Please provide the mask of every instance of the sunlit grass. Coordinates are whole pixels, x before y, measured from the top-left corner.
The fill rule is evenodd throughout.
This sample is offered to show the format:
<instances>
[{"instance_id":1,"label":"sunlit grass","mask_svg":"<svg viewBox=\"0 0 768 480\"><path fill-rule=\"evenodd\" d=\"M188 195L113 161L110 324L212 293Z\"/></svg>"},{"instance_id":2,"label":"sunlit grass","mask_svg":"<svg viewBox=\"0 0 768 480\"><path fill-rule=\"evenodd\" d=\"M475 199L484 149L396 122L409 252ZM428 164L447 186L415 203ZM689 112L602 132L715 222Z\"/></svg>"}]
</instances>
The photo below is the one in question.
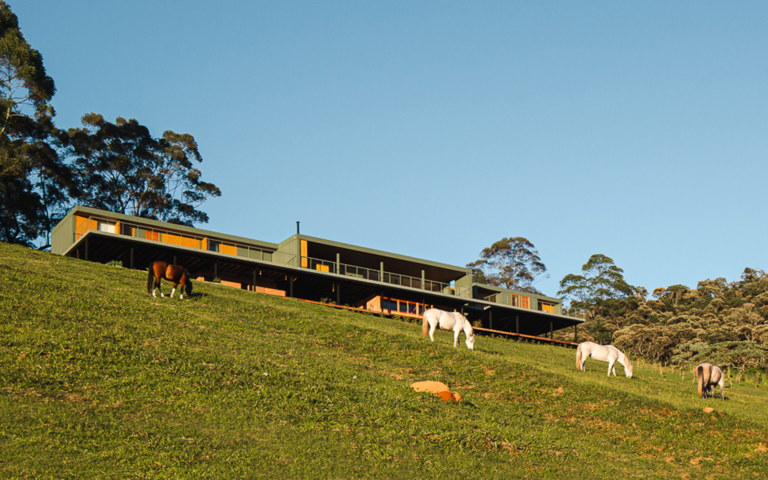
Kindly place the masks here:
<instances>
[{"instance_id":1,"label":"sunlit grass","mask_svg":"<svg viewBox=\"0 0 768 480\"><path fill-rule=\"evenodd\" d=\"M607 364L587 360L587 372L575 371L575 350L479 337L475 352L452 348L451 333L437 334L434 344L423 338L417 325L197 282L191 299L154 299L145 294L146 273L93 264L0 244L0 477L39 478L288 478L563 477L572 473L621 478L723 475L752 478L767 473L768 443L763 426L768 419L765 386L743 382L726 389L727 401L698 399L690 375L636 363L635 378L606 377ZM463 403L444 403L431 395L412 392L410 382L437 379L463 395Z\"/></svg>"}]
</instances>

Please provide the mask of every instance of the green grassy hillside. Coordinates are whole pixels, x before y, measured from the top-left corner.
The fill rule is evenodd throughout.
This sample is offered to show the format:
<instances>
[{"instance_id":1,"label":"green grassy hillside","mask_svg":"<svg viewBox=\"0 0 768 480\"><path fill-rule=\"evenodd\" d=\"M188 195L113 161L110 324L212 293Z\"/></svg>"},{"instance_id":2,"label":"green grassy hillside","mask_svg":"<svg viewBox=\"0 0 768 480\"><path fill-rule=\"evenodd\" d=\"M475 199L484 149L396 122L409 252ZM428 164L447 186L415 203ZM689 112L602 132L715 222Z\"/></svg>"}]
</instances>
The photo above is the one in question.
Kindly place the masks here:
<instances>
[{"instance_id":1,"label":"green grassy hillside","mask_svg":"<svg viewBox=\"0 0 768 480\"><path fill-rule=\"evenodd\" d=\"M634 378L606 378L607 364L587 361L587 372L575 371L575 350L478 337L475 352L452 348L452 333L438 332L435 344L422 337L418 325L196 282L191 299L155 299L145 294L146 273L84 262L0 244L0 477L11 478L523 478L560 478L574 474L593 474L594 478L697 477L761 478L768 474L767 385L743 382L726 388L727 402L697 399L691 376L637 364ZM423 380L442 381L464 396L464 402L445 403L430 395L411 391L410 383Z\"/></svg>"}]
</instances>

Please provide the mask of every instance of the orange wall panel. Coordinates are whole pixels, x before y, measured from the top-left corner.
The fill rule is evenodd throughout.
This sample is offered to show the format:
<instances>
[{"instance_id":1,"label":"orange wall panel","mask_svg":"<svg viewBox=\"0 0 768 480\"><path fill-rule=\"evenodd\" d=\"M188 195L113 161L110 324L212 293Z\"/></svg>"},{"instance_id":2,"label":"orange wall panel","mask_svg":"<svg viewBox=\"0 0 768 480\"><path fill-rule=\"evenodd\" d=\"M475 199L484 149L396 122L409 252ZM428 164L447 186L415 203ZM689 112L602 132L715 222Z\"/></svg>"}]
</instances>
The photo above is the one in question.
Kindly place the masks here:
<instances>
[{"instance_id":1,"label":"orange wall panel","mask_svg":"<svg viewBox=\"0 0 768 480\"><path fill-rule=\"evenodd\" d=\"M273 289L270 288L257 286L256 291L257 293L261 293L279 296L285 297L285 291L281 290Z\"/></svg>"},{"instance_id":2,"label":"orange wall panel","mask_svg":"<svg viewBox=\"0 0 768 480\"><path fill-rule=\"evenodd\" d=\"M530 309L530 297L522 296L521 298L522 302L521 307L523 308Z\"/></svg>"},{"instance_id":3,"label":"orange wall panel","mask_svg":"<svg viewBox=\"0 0 768 480\"><path fill-rule=\"evenodd\" d=\"M219 252L231 255L237 255L237 247L233 245L228 245L223 243L219 245Z\"/></svg>"},{"instance_id":4,"label":"orange wall panel","mask_svg":"<svg viewBox=\"0 0 768 480\"><path fill-rule=\"evenodd\" d=\"M194 248L198 249L201 248L199 239L188 237L181 237L181 245L185 247Z\"/></svg>"}]
</instances>

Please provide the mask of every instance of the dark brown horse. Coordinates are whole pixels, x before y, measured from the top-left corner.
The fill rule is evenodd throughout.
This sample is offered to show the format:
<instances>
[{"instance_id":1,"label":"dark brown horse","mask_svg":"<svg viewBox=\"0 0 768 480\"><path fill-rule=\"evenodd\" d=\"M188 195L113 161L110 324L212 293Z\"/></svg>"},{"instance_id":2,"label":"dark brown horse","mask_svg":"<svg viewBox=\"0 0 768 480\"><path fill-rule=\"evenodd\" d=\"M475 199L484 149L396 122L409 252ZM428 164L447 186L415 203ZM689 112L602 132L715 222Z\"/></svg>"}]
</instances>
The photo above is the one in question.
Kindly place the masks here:
<instances>
[{"instance_id":1,"label":"dark brown horse","mask_svg":"<svg viewBox=\"0 0 768 480\"><path fill-rule=\"evenodd\" d=\"M156 298L155 289L159 290L162 298L164 297L160 285L161 280L164 279L174 283L170 297L172 298L179 283L189 297L192 293L192 284L188 273L183 266L175 265L171 265L166 262L160 261L155 261L149 265L148 271L147 289L147 293ZM179 299L184 298L181 292Z\"/></svg>"}]
</instances>

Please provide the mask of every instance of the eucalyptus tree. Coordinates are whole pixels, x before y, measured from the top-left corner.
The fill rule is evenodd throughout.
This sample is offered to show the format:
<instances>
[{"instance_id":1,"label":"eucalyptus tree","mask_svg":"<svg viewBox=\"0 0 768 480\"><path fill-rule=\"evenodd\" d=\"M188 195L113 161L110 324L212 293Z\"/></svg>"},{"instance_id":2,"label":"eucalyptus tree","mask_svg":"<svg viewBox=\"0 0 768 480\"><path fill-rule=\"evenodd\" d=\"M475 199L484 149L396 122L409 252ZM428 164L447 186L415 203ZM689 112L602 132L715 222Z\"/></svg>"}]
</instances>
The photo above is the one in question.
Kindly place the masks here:
<instances>
[{"instance_id":1,"label":"eucalyptus tree","mask_svg":"<svg viewBox=\"0 0 768 480\"><path fill-rule=\"evenodd\" d=\"M485 280L487 284L506 288L534 293L541 293L533 287L533 282L540 276L546 274L546 267L540 258L538 252L530 241L523 237L506 238L506 236L489 247L483 249L480 254L480 259L467 265L473 272L473 279Z\"/></svg>"},{"instance_id":2,"label":"eucalyptus tree","mask_svg":"<svg viewBox=\"0 0 768 480\"><path fill-rule=\"evenodd\" d=\"M623 270L617 266L611 258L601 254L596 254L591 256L587 263L583 265L581 274L568 274L560 281L559 296L570 301L570 306L593 316L601 307L618 306L623 308L622 304L616 304L615 300L623 300L638 294L644 295L648 291L630 285L623 279Z\"/></svg>"},{"instance_id":3,"label":"eucalyptus tree","mask_svg":"<svg viewBox=\"0 0 768 480\"><path fill-rule=\"evenodd\" d=\"M0 0L0 241L31 246L36 239L50 230L55 222L67 197L66 189L73 189L67 167L61 162L56 149L52 144L55 130L53 122L54 111L50 102L56 91L53 79L47 75L41 54L30 46L21 32L17 18L6 2Z\"/></svg>"},{"instance_id":4,"label":"eucalyptus tree","mask_svg":"<svg viewBox=\"0 0 768 480\"><path fill-rule=\"evenodd\" d=\"M623 277L623 270L617 266L611 258L601 254L596 254L591 256L587 263L582 266L582 275L568 274L561 280L558 295L583 303L593 303L600 300L615 299L622 299L631 296L636 292L636 288L628 284Z\"/></svg>"},{"instance_id":5,"label":"eucalyptus tree","mask_svg":"<svg viewBox=\"0 0 768 480\"><path fill-rule=\"evenodd\" d=\"M213 184L201 180L202 172L194 165L203 161L193 135L165 131L161 138L152 137L148 128L133 119L127 120L119 116L114 123L105 121L102 115L91 113L82 117L83 128L72 128L60 137L73 159L73 166L82 191L81 203L96 208L190 226L196 223L207 223L209 216L197 208L209 198L221 196L220 189Z\"/></svg>"}]
</instances>

